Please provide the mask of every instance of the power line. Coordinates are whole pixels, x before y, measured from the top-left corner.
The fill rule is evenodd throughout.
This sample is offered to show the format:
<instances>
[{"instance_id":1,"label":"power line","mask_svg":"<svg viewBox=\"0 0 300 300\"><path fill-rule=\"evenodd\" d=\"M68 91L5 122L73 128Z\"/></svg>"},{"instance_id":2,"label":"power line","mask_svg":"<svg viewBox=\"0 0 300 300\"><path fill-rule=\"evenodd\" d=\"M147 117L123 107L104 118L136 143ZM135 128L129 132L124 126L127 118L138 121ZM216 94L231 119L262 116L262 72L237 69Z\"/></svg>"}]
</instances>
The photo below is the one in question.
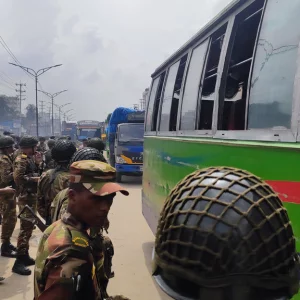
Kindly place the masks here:
<instances>
[{"instance_id":1,"label":"power line","mask_svg":"<svg viewBox=\"0 0 300 300\"><path fill-rule=\"evenodd\" d=\"M12 90L16 90L10 86L6 83L4 82L0 82L0 85L6 86L8 88Z\"/></svg>"},{"instance_id":2,"label":"power line","mask_svg":"<svg viewBox=\"0 0 300 300\"><path fill-rule=\"evenodd\" d=\"M21 65L23 64L16 58L16 57L10 49L2 37L1 35L0 37L0 43L6 51L12 58L15 62ZM32 80L34 76L33 75L29 75L26 71L24 71L27 75L28 76L29 76Z\"/></svg>"},{"instance_id":3,"label":"power line","mask_svg":"<svg viewBox=\"0 0 300 300\"><path fill-rule=\"evenodd\" d=\"M0 79L1 77L4 82L5 82L13 88L14 88L13 85L14 84L12 84L3 77L4 76L0 74Z\"/></svg>"},{"instance_id":4,"label":"power line","mask_svg":"<svg viewBox=\"0 0 300 300\"><path fill-rule=\"evenodd\" d=\"M10 55L15 62L20 63L13 53L12 52L8 46L5 42L3 38L0 36L0 40L1 38L0 42L9 55Z\"/></svg>"},{"instance_id":5,"label":"power line","mask_svg":"<svg viewBox=\"0 0 300 300\"><path fill-rule=\"evenodd\" d=\"M0 70L0 74L1 73L5 76L12 82L15 81L13 79L4 72Z\"/></svg>"}]
</instances>

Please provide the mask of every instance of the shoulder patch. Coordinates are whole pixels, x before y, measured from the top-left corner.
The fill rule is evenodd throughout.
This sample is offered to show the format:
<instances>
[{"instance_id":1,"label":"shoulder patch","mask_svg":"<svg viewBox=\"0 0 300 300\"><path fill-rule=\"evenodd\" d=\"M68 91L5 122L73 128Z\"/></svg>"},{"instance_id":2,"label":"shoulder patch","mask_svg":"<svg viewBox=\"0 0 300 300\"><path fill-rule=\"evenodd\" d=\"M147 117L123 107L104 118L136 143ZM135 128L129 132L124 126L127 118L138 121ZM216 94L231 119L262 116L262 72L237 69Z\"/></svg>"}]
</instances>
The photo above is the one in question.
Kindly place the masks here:
<instances>
[{"instance_id":1,"label":"shoulder patch","mask_svg":"<svg viewBox=\"0 0 300 300\"><path fill-rule=\"evenodd\" d=\"M87 240L88 239L86 239L82 237L74 237L72 240L72 241L74 244L75 245L80 247L84 247L85 248L89 246L89 244Z\"/></svg>"},{"instance_id":2,"label":"shoulder patch","mask_svg":"<svg viewBox=\"0 0 300 300\"><path fill-rule=\"evenodd\" d=\"M27 155L25 154L21 154L22 159L23 158L27 158Z\"/></svg>"}]
</instances>

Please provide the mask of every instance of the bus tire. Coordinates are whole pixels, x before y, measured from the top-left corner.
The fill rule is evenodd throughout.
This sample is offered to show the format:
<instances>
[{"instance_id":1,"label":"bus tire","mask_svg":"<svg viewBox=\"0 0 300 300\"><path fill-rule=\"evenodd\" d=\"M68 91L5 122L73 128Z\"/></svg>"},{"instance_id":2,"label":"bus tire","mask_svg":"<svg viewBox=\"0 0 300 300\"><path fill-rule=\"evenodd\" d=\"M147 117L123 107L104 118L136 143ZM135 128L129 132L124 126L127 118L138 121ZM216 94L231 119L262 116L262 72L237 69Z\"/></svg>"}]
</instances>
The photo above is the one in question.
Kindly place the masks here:
<instances>
[{"instance_id":1,"label":"bus tire","mask_svg":"<svg viewBox=\"0 0 300 300\"><path fill-rule=\"evenodd\" d=\"M116 182L121 183L122 181L122 174L118 173L116 173Z\"/></svg>"}]
</instances>

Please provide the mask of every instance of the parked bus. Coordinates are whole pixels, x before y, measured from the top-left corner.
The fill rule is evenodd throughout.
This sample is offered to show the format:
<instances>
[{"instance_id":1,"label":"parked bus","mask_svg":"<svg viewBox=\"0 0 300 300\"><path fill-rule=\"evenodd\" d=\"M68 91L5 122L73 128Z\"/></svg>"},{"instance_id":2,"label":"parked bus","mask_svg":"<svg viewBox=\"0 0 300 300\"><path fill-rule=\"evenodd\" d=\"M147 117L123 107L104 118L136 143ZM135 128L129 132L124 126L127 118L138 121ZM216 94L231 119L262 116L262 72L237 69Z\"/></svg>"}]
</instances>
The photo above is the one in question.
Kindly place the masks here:
<instances>
[{"instance_id":1,"label":"parked bus","mask_svg":"<svg viewBox=\"0 0 300 300\"><path fill-rule=\"evenodd\" d=\"M103 122L88 120L77 121L77 138L80 142L81 141L84 139L92 138L96 137L101 138L101 136L104 132L104 124Z\"/></svg>"},{"instance_id":2,"label":"parked bus","mask_svg":"<svg viewBox=\"0 0 300 300\"><path fill-rule=\"evenodd\" d=\"M300 0L236 0L153 72L146 114L144 146L144 165L142 199L142 207L143 213L153 232L155 233L160 212L165 199L177 182L195 170L211 166L229 166L247 170L267 181L279 195L287 208L297 242L298 251L300 251L300 133L300 54L299 50L300 34Z\"/></svg>"}]
</instances>

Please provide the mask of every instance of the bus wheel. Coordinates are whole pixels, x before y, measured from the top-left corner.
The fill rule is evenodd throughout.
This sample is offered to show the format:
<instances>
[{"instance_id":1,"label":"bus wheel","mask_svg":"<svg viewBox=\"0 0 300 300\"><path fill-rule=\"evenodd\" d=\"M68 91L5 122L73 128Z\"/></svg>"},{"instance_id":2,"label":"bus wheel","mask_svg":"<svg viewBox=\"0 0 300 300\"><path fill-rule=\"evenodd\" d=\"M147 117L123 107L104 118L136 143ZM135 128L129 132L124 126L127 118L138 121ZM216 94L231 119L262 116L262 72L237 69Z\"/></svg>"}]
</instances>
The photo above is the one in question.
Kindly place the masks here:
<instances>
[{"instance_id":1,"label":"bus wheel","mask_svg":"<svg viewBox=\"0 0 300 300\"><path fill-rule=\"evenodd\" d=\"M116 176L116 181L119 183L123 182L122 181L122 175L119 173L117 173Z\"/></svg>"}]
</instances>

